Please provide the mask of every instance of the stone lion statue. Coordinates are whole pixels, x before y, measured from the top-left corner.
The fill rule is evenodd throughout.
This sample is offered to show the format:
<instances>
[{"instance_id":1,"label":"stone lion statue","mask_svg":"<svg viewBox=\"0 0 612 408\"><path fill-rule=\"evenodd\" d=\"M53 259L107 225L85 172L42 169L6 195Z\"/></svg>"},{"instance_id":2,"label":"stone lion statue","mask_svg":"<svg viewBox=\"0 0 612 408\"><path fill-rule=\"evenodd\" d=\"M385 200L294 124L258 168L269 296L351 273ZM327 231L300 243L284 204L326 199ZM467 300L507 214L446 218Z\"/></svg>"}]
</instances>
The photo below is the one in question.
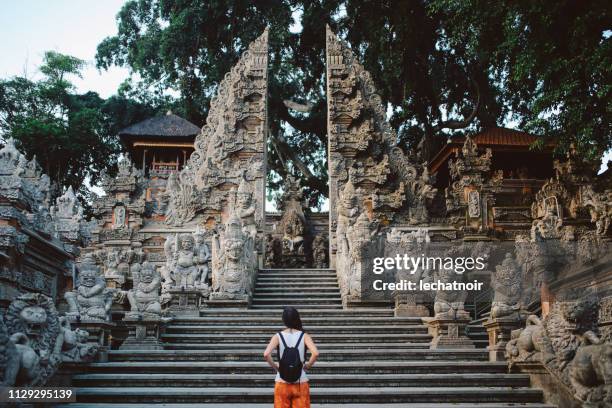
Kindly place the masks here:
<instances>
[{"instance_id":1,"label":"stone lion statue","mask_svg":"<svg viewBox=\"0 0 612 408\"><path fill-rule=\"evenodd\" d=\"M43 384L56 370L61 358L61 349L63 342L63 333L60 327L59 318L52 299L40 293L26 293L13 300L8 309L6 316L6 326L19 356L20 368L17 377L16 385L34 385Z\"/></svg>"},{"instance_id":2,"label":"stone lion statue","mask_svg":"<svg viewBox=\"0 0 612 408\"><path fill-rule=\"evenodd\" d=\"M524 361L539 361L559 380L571 388L584 407L601 408L609 406L612 402L612 345L603 342L597 334L597 327L599 302L595 296L587 296L575 301L561 301L555 302L548 316L542 320L534 315L528 316L526 328L514 331L506 347L506 356L511 364Z\"/></svg>"}]
</instances>

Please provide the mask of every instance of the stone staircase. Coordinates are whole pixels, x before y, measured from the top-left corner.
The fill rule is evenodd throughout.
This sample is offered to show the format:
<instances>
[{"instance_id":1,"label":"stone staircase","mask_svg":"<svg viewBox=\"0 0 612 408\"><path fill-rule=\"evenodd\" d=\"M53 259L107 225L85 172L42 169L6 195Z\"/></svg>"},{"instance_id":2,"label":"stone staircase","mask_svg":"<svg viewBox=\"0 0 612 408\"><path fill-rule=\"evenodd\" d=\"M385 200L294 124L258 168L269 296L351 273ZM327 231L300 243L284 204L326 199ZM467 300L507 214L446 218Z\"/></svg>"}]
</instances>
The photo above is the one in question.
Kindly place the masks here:
<instances>
[{"instance_id":1,"label":"stone staircase","mask_svg":"<svg viewBox=\"0 0 612 408\"><path fill-rule=\"evenodd\" d=\"M71 407L212 407L253 408L273 406L273 372L262 359L263 351L271 336L282 327L280 307L289 304L299 308L306 330L311 333L321 352L319 361L309 374L313 407L351 407L355 408L416 407L500 408L509 407L551 408L543 402L542 391L530 388L528 375L507 374L505 363L488 363L486 350L429 350L430 336L419 318L395 318L391 309L343 310L334 270L261 270L258 276L251 309L211 309L202 311L199 317L186 317L175 319L163 335L165 351L111 351L108 362L91 364L87 372L76 375L72 379L79 402L67 405Z\"/></svg>"}]
</instances>

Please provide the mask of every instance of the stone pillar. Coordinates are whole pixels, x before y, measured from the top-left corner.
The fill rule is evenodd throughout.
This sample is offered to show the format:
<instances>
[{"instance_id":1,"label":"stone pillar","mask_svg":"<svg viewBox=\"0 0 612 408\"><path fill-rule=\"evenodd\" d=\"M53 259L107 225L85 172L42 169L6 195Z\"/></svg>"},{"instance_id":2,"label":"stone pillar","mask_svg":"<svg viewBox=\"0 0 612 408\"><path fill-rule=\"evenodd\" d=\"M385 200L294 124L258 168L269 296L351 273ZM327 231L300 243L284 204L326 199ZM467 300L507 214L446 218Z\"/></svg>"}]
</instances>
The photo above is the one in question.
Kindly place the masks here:
<instances>
[{"instance_id":1,"label":"stone pillar","mask_svg":"<svg viewBox=\"0 0 612 408\"><path fill-rule=\"evenodd\" d=\"M468 318L459 318L453 319L442 317L435 317L433 318L423 318L423 322L428 326L429 333L434 337L429 349L471 349L476 348L474 344L466 335L466 327L470 321Z\"/></svg>"},{"instance_id":2,"label":"stone pillar","mask_svg":"<svg viewBox=\"0 0 612 408\"><path fill-rule=\"evenodd\" d=\"M123 321L129 329L129 333L128 337L120 347L121 350L163 350L163 347L160 341L160 335L169 319L162 319L158 317L150 316L141 316L140 318L135 316L125 317Z\"/></svg>"},{"instance_id":3,"label":"stone pillar","mask_svg":"<svg viewBox=\"0 0 612 408\"><path fill-rule=\"evenodd\" d=\"M500 318L488 318L483 324L487 330L489 342L487 349L489 352L489 361L505 361L505 351L507 342L511 339L511 331L524 327L525 319L514 317L502 317Z\"/></svg>"}]
</instances>

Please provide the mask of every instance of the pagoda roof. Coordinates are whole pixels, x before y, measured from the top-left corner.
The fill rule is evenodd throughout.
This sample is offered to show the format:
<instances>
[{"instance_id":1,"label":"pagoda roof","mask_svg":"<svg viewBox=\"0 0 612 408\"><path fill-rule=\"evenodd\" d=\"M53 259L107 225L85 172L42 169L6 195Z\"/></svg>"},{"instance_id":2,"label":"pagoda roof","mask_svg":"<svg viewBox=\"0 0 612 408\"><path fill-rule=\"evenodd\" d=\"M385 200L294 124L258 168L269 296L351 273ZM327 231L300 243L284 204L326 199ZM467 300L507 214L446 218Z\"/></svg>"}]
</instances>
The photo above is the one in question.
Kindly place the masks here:
<instances>
[{"instance_id":1,"label":"pagoda roof","mask_svg":"<svg viewBox=\"0 0 612 408\"><path fill-rule=\"evenodd\" d=\"M481 148L490 148L494 151L529 151L530 146L535 142L541 138L523 131L500 127L493 127L482 130L483 131L469 137ZM465 141L465 137L458 137L450 140L432 159L429 166L431 171L434 172L438 170L440 166L447 162L450 156L461 148ZM549 142L544 145L543 152L551 152L554 145Z\"/></svg>"},{"instance_id":2,"label":"pagoda roof","mask_svg":"<svg viewBox=\"0 0 612 408\"><path fill-rule=\"evenodd\" d=\"M165 115L153 117L132 125L120 131L119 136L123 138L126 137L132 139L136 137L140 137L187 138L193 138L200 132L200 128L194 124L170 112Z\"/></svg>"}]
</instances>

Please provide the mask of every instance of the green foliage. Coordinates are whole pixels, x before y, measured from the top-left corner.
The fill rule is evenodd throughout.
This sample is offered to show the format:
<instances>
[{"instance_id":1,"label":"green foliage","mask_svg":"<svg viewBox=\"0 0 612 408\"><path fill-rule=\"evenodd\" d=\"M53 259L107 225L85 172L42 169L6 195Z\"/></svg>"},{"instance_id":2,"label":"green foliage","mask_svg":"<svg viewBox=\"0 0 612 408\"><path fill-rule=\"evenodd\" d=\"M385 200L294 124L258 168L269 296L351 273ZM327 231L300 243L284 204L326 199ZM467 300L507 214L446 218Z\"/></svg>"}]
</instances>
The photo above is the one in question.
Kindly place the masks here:
<instances>
[{"instance_id":1,"label":"green foliage","mask_svg":"<svg viewBox=\"0 0 612 408\"><path fill-rule=\"evenodd\" d=\"M328 24L347 41L373 76L383 101L392 110L391 123L398 131L400 146L413 149L421 140L426 158L435 153L448 136L515 121L522 128L538 135L558 139L562 150L572 141L583 151L595 157L610 147L610 70L609 7L604 1L548 1L422 0L383 1L377 0L265 0L259 1L131 0L124 5L117 17L118 35L106 39L98 46L97 65L102 68L118 65L128 67L142 79L133 87L160 96L168 89L178 93L173 108L195 123L203 125L215 87L252 40L269 25L271 46L269 111L271 132L277 143L270 146L269 164L273 172L269 177L270 188L276 191L287 172L301 176L312 205L316 205L327 192L326 152L325 51L324 25ZM308 103L312 108L305 114L289 108L284 101ZM303 29L289 31L296 17ZM296 158L310 166L305 172ZM473 121L463 121L474 113Z\"/></svg>"},{"instance_id":2,"label":"green foliage","mask_svg":"<svg viewBox=\"0 0 612 408\"><path fill-rule=\"evenodd\" d=\"M93 186L98 182L101 170L112 170L116 162L119 145L116 136L118 130L155 113L147 105L119 96L104 100L92 91L81 95L74 91L70 76L79 76L84 65L82 60L55 52L46 52L40 70L43 78L35 82L22 76L0 81L0 131L3 137L14 137L29 158L34 156L56 186L55 194L59 193L59 186L72 185L85 203L90 195L83 183L87 178Z\"/></svg>"}]
</instances>

